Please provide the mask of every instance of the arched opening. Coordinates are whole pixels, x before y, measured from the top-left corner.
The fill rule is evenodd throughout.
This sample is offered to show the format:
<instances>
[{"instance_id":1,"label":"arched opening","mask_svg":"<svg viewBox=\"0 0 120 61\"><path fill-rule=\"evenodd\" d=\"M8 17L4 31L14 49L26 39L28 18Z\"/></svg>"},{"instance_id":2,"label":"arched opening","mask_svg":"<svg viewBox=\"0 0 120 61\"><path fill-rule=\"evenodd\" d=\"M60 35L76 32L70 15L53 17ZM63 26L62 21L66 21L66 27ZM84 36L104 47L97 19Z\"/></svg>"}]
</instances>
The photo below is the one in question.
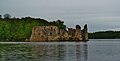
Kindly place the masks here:
<instances>
[{"instance_id":1,"label":"arched opening","mask_svg":"<svg viewBox=\"0 0 120 61\"><path fill-rule=\"evenodd\" d=\"M46 33L43 34L46 35Z\"/></svg>"},{"instance_id":2,"label":"arched opening","mask_svg":"<svg viewBox=\"0 0 120 61\"><path fill-rule=\"evenodd\" d=\"M53 29L52 26L51 29Z\"/></svg>"},{"instance_id":3,"label":"arched opening","mask_svg":"<svg viewBox=\"0 0 120 61\"><path fill-rule=\"evenodd\" d=\"M50 33L50 36L52 36L52 33Z\"/></svg>"},{"instance_id":4,"label":"arched opening","mask_svg":"<svg viewBox=\"0 0 120 61\"><path fill-rule=\"evenodd\" d=\"M35 36L35 33L34 34Z\"/></svg>"}]
</instances>

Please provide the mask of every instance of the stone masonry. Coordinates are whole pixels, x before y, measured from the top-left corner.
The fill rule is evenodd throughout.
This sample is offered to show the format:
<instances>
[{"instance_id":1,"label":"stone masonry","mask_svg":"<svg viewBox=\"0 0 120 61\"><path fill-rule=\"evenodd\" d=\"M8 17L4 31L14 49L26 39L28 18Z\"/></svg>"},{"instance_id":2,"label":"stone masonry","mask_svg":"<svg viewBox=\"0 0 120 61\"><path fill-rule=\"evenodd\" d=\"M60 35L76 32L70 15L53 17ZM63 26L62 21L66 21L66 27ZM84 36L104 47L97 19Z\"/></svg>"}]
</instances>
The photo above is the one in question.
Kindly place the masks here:
<instances>
[{"instance_id":1,"label":"stone masonry","mask_svg":"<svg viewBox=\"0 0 120 61\"><path fill-rule=\"evenodd\" d=\"M81 27L78 25L77 24L75 29L71 28L64 29L60 29L56 26L37 26L33 27L32 32L32 36L31 34L30 41L33 42L52 42L67 41L88 41L88 34L87 29L87 25L86 23L84 27L81 31Z\"/></svg>"}]
</instances>

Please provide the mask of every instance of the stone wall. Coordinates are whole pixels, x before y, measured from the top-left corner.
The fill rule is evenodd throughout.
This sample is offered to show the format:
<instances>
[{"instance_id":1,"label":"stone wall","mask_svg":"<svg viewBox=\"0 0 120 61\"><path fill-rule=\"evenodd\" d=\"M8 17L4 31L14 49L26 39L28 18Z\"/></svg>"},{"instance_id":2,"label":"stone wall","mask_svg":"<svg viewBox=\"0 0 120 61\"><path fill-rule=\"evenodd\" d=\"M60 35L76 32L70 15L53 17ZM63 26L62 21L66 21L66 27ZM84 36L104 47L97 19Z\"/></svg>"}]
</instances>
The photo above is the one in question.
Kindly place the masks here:
<instances>
[{"instance_id":1,"label":"stone wall","mask_svg":"<svg viewBox=\"0 0 120 61\"><path fill-rule=\"evenodd\" d=\"M87 41L88 39L87 25L85 25L83 30L80 29L82 28L78 25L76 25L76 29L70 28L67 29L69 30L64 29L60 29L56 26L37 26L33 27L32 32L32 34L30 38L30 41L35 42L48 42L55 41L53 42L62 41L74 41L72 40L77 41L83 41L83 40Z\"/></svg>"}]
</instances>

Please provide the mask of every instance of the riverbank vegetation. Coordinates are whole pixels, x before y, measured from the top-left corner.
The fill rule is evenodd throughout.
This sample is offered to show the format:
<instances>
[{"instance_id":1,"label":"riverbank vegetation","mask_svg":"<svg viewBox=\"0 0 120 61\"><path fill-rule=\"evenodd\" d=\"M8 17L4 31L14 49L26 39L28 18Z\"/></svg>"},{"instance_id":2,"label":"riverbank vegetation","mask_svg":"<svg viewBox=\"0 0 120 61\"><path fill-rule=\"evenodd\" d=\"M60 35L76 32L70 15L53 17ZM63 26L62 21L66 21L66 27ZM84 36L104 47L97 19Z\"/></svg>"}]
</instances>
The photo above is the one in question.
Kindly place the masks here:
<instances>
[{"instance_id":1,"label":"riverbank vegetation","mask_svg":"<svg viewBox=\"0 0 120 61\"><path fill-rule=\"evenodd\" d=\"M97 32L89 33L89 39L120 39L120 31L101 31Z\"/></svg>"},{"instance_id":2,"label":"riverbank vegetation","mask_svg":"<svg viewBox=\"0 0 120 61\"><path fill-rule=\"evenodd\" d=\"M0 41L17 41L15 42L20 41L25 41L25 40L30 38L32 31L32 27L37 26L51 26L52 25L57 26L62 29L65 29L66 27L64 24L64 22L60 20L50 22L44 19L39 18L25 17L21 18L17 18L13 17L15 18L10 18L10 16L9 15L5 15L4 19L3 17L2 19L0 14Z\"/></svg>"}]
</instances>

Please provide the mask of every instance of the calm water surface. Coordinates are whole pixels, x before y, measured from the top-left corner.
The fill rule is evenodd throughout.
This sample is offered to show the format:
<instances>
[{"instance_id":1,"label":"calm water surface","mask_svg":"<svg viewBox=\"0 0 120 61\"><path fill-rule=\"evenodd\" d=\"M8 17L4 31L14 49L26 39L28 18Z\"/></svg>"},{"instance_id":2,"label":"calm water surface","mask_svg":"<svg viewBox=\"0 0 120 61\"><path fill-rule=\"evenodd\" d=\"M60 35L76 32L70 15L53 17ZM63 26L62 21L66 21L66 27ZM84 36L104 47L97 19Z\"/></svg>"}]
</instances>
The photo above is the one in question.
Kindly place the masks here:
<instances>
[{"instance_id":1,"label":"calm water surface","mask_svg":"<svg viewBox=\"0 0 120 61\"><path fill-rule=\"evenodd\" d=\"M107 40L101 39L102 40L95 39L91 39L90 41L86 43L80 42L41 42L43 43L39 42L25 42L27 43L23 42L10 42L4 43L6 42L0 42L0 61L120 61L120 40L118 39L105 39Z\"/></svg>"}]
</instances>

